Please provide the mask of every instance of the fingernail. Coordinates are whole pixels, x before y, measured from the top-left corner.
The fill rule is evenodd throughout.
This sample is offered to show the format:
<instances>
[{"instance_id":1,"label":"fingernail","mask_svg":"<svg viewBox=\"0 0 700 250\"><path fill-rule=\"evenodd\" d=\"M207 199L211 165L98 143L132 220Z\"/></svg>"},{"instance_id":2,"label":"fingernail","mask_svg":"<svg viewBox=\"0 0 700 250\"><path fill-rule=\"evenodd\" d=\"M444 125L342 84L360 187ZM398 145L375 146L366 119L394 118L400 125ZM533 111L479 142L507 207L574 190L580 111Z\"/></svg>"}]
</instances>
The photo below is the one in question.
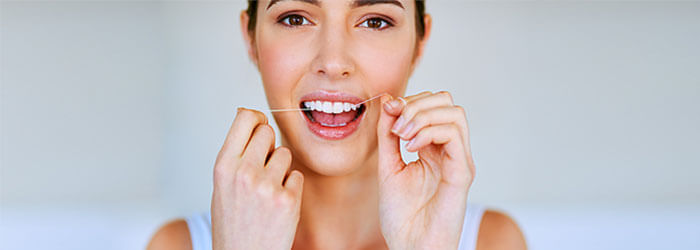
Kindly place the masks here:
<instances>
[{"instance_id":1,"label":"fingernail","mask_svg":"<svg viewBox=\"0 0 700 250\"><path fill-rule=\"evenodd\" d=\"M380 101L383 105L384 110L388 111L393 108L389 105L389 101L390 97L386 95L385 95L381 97L380 96Z\"/></svg>"},{"instance_id":2,"label":"fingernail","mask_svg":"<svg viewBox=\"0 0 700 250\"><path fill-rule=\"evenodd\" d=\"M409 122L405 128L400 131L400 137L404 137L408 136L409 133L413 128L415 124L411 121L412 122Z\"/></svg>"},{"instance_id":3,"label":"fingernail","mask_svg":"<svg viewBox=\"0 0 700 250\"><path fill-rule=\"evenodd\" d=\"M390 110L391 108L388 102L385 102L383 106L386 111Z\"/></svg>"},{"instance_id":4,"label":"fingernail","mask_svg":"<svg viewBox=\"0 0 700 250\"><path fill-rule=\"evenodd\" d=\"M380 97L380 102L382 103L386 103L388 101L389 97L390 96L384 95Z\"/></svg>"},{"instance_id":5,"label":"fingernail","mask_svg":"<svg viewBox=\"0 0 700 250\"><path fill-rule=\"evenodd\" d=\"M400 101L394 100L390 101L388 103L390 107L390 108L394 109L399 108L400 103L398 102Z\"/></svg>"},{"instance_id":6,"label":"fingernail","mask_svg":"<svg viewBox=\"0 0 700 250\"><path fill-rule=\"evenodd\" d=\"M398 134L399 129L403 126L404 120L405 120L403 116L402 117L401 115L395 123L391 130L393 133Z\"/></svg>"},{"instance_id":7,"label":"fingernail","mask_svg":"<svg viewBox=\"0 0 700 250\"><path fill-rule=\"evenodd\" d=\"M416 138L411 139L408 143L405 144L405 148L407 149L411 149L413 145L415 142Z\"/></svg>"}]
</instances>

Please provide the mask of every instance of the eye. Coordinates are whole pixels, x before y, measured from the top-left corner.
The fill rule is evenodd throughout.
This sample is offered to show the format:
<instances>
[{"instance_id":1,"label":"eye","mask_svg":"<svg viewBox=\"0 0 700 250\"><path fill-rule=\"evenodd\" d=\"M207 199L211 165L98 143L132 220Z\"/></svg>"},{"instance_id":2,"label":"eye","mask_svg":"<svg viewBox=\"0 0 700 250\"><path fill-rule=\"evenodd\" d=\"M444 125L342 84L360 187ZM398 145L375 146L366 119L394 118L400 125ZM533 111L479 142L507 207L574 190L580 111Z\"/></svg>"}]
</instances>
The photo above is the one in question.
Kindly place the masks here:
<instances>
[{"instance_id":1,"label":"eye","mask_svg":"<svg viewBox=\"0 0 700 250\"><path fill-rule=\"evenodd\" d=\"M312 23L306 18L300 15L296 14L292 14L284 17L277 22L279 22L285 25L290 26L295 26L308 25Z\"/></svg>"},{"instance_id":2,"label":"eye","mask_svg":"<svg viewBox=\"0 0 700 250\"><path fill-rule=\"evenodd\" d=\"M359 25L359 27L364 27L372 29L381 30L394 25L391 24L391 23L386 20L381 18L376 17L374 18L370 18L366 20Z\"/></svg>"}]
</instances>

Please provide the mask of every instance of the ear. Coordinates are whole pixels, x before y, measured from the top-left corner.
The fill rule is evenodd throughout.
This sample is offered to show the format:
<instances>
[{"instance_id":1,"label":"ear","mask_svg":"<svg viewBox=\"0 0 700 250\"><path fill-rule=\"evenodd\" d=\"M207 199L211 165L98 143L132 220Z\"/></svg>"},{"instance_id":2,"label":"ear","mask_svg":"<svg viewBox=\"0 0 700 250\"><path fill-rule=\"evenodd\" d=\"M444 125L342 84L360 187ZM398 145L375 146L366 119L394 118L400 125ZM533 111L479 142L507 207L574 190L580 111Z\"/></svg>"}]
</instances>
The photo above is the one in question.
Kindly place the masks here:
<instances>
[{"instance_id":1,"label":"ear","mask_svg":"<svg viewBox=\"0 0 700 250\"><path fill-rule=\"evenodd\" d=\"M257 58L257 53L255 45L254 39L251 34L248 30L248 26L250 19L245 9L240 13L240 27L244 40L250 60L257 66L258 65Z\"/></svg>"},{"instance_id":2,"label":"ear","mask_svg":"<svg viewBox=\"0 0 700 250\"><path fill-rule=\"evenodd\" d=\"M424 53L425 47L429 39L431 34L432 22L432 18L429 14L425 13L424 16L423 20L424 24L424 35L422 39L418 41L416 45L417 47L415 53L413 62L411 70L412 73L413 71L422 57Z\"/></svg>"}]
</instances>

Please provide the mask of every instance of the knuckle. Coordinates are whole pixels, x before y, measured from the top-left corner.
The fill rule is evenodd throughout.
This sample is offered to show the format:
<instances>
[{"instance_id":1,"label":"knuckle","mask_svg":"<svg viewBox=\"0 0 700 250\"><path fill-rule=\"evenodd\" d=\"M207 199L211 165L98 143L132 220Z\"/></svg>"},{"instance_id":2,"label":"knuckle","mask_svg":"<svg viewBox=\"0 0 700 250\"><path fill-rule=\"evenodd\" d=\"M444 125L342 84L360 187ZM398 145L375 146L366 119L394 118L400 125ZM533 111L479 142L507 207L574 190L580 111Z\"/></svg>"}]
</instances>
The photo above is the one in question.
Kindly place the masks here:
<instances>
[{"instance_id":1,"label":"knuckle","mask_svg":"<svg viewBox=\"0 0 700 250\"><path fill-rule=\"evenodd\" d=\"M278 154L282 161L282 163L287 163L291 162L292 158L292 154L290 149L282 146L278 148L274 151Z\"/></svg>"},{"instance_id":2,"label":"knuckle","mask_svg":"<svg viewBox=\"0 0 700 250\"><path fill-rule=\"evenodd\" d=\"M451 132L458 131L459 128L458 128L457 124L453 123L451 123L447 124L447 126L446 130L447 130Z\"/></svg>"},{"instance_id":3,"label":"knuckle","mask_svg":"<svg viewBox=\"0 0 700 250\"><path fill-rule=\"evenodd\" d=\"M423 140L424 137L429 137L436 132L437 128L433 126L428 126L418 131L415 138L416 138L416 141L421 140Z\"/></svg>"},{"instance_id":4,"label":"knuckle","mask_svg":"<svg viewBox=\"0 0 700 250\"><path fill-rule=\"evenodd\" d=\"M222 159L225 154L227 147L227 146L225 143L218 152L216 157L216 161L218 161Z\"/></svg>"},{"instance_id":5,"label":"knuckle","mask_svg":"<svg viewBox=\"0 0 700 250\"><path fill-rule=\"evenodd\" d=\"M226 161L228 157L234 157L229 154L230 146L231 145L225 144L224 144L218 152L216 158L216 163L223 162L221 161Z\"/></svg>"},{"instance_id":6,"label":"knuckle","mask_svg":"<svg viewBox=\"0 0 700 250\"><path fill-rule=\"evenodd\" d=\"M457 105L454 106L454 107L460 115L465 121L467 116L466 114L466 110L463 106Z\"/></svg>"},{"instance_id":7,"label":"knuckle","mask_svg":"<svg viewBox=\"0 0 700 250\"><path fill-rule=\"evenodd\" d=\"M428 115L426 111L419 111L413 118L413 120L414 124L418 127L426 125L428 125L429 121L429 117L426 116Z\"/></svg>"},{"instance_id":8,"label":"knuckle","mask_svg":"<svg viewBox=\"0 0 700 250\"><path fill-rule=\"evenodd\" d=\"M453 102L453 98L451 93L447 91L441 91L436 94L442 97L447 99L451 103Z\"/></svg>"},{"instance_id":9,"label":"knuckle","mask_svg":"<svg viewBox=\"0 0 700 250\"><path fill-rule=\"evenodd\" d=\"M274 139L274 131L270 125L266 124L261 124L256 128L256 132L255 133L264 138L268 140Z\"/></svg>"},{"instance_id":10,"label":"knuckle","mask_svg":"<svg viewBox=\"0 0 700 250\"><path fill-rule=\"evenodd\" d=\"M255 118L255 113L253 110L242 108L241 107L238 111L237 116L238 117L244 120L250 120Z\"/></svg>"},{"instance_id":11,"label":"knuckle","mask_svg":"<svg viewBox=\"0 0 700 250\"><path fill-rule=\"evenodd\" d=\"M470 177L471 180L469 181L473 181L475 178L477 173L476 168L476 167L470 159L468 166Z\"/></svg>"},{"instance_id":12,"label":"knuckle","mask_svg":"<svg viewBox=\"0 0 700 250\"><path fill-rule=\"evenodd\" d=\"M266 119L263 113L259 111L250 109L243 108L239 108L238 110L237 117L240 117L242 121L254 122L258 120L262 121L260 122L264 122L267 120Z\"/></svg>"},{"instance_id":13,"label":"knuckle","mask_svg":"<svg viewBox=\"0 0 700 250\"><path fill-rule=\"evenodd\" d=\"M455 105L454 108L456 109L461 113L466 114L466 110L464 109L465 108L459 105Z\"/></svg>"},{"instance_id":14,"label":"knuckle","mask_svg":"<svg viewBox=\"0 0 700 250\"><path fill-rule=\"evenodd\" d=\"M246 166L239 168L237 172L236 173L235 181L240 184L242 185L249 186L254 184L255 180L255 176L254 172L250 169L250 166Z\"/></svg>"},{"instance_id":15,"label":"knuckle","mask_svg":"<svg viewBox=\"0 0 700 250\"><path fill-rule=\"evenodd\" d=\"M268 183L264 183L266 184L259 185L257 188L257 193L263 197L274 197L275 195L275 188L272 184Z\"/></svg>"},{"instance_id":16,"label":"knuckle","mask_svg":"<svg viewBox=\"0 0 700 250\"><path fill-rule=\"evenodd\" d=\"M453 123L451 124L449 124L446 132L453 135L460 135L461 133L458 125Z\"/></svg>"},{"instance_id":17,"label":"knuckle","mask_svg":"<svg viewBox=\"0 0 700 250\"><path fill-rule=\"evenodd\" d=\"M433 93L430 91L422 91L424 92L420 92L419 94L416 94L416 96L427 95L429 95Z\"/></svg>"},{"instance_id":18,"label":"knuckle","mask_svg":"<svg viewBox=\"0 0 700 250\"><path fill-rule=\"evenodd\" d=\"M280 205L284 207L288 207L294 204L296 199L296 197L291 192L287 191L283 192L280 193L280 194L276 196L276 202Z\"/></svg>"},{"instance_id":19,"label":"knuckle","mask_svg":"<svg viewBox=\"0 0 700 250\"><path fill-rule=\"evenodd\" d=\"M225 145L218 151L215 162L215 168L219 163L219 162L223 161L226 154L226 150L227 146Z\"/></svg>"},{"instance_id":20,"label":"knuckle","mask_svg":"<svg viewBox=\"0 0 700 250\"><path fill-rule=\"evenodd\" d=\"M277 152L282 155L290 156L291 158L291 151L288 147L282 146L281 146L277 148L276 151Z\"/></svg>"},{"instance_id":21,"label":"knuckle","mask_svg":"<svg viewBox=\"0 0 700 250\"><path fill-rule=\"evenodd\" d=\"M215 164L214 167L213 173L215 182L224 181L226 181L231 175L232 169L222 164Z\"/></svg>"}]
</instances>

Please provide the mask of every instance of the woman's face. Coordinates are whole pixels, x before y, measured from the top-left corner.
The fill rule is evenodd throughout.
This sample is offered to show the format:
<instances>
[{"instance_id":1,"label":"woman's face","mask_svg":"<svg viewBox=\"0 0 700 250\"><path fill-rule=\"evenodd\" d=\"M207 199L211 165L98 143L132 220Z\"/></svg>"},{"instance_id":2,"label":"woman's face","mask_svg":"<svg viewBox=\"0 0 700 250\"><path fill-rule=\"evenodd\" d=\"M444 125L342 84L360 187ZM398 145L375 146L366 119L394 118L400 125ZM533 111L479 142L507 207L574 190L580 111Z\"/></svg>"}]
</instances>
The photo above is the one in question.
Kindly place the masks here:
<instances>
[{"instance_id":1,"label":"woman's face","mask_svg":"<svg viewBox=\"0 0 700 250\"><path fill-rule=\"evenodd\" d=\"M313 111L280 112L273 115L281 131L283 143L293 151L296 162L319 174L333 176L349 174L372 164L376 151L376 128L380 107L378 99L356 107L352 105L382 93L388 93L394 96L402 96L414 67L415 57L420 54L421 43L417 44L417 33L415 25L415 3L411 0L279 0L265 0L258 3L256 30L253 37L247 37L251 45L250 53L260 72L269 106L273 108L312 108ZM246 25L248 16L243 16L243 29Z\"/></svg>"}]
</instances>

